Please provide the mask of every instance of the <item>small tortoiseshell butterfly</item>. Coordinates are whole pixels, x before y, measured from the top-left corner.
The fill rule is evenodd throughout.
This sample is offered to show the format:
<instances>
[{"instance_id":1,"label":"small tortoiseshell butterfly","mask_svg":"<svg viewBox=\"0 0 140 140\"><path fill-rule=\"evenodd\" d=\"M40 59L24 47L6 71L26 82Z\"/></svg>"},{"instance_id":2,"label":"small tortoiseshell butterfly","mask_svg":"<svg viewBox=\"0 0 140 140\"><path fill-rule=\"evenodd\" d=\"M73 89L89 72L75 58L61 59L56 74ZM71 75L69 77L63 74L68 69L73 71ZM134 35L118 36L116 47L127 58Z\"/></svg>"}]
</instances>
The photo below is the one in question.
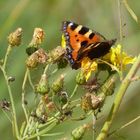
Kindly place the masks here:
<instances>
[{"instance_id":1,"label":"small tortoiseshell butterfly","mask_svg":"<svg viewBox=\"0 0 140 140\"><path fill-rule=\"evenodd\" d=\"M64 21L62 27L62 29L64 36L66 44L66 56L71 65L71 66L73 69L77 69L81 67L81 62L84 57L87 57L91 59L91 60L97 58L101 57L108 53L111 47L116 41L116 39L108 40L106 40L104 36L100 34L99 33L89 29L89 28L77 24L69 21Z\"/></svg>"}]
</instances>

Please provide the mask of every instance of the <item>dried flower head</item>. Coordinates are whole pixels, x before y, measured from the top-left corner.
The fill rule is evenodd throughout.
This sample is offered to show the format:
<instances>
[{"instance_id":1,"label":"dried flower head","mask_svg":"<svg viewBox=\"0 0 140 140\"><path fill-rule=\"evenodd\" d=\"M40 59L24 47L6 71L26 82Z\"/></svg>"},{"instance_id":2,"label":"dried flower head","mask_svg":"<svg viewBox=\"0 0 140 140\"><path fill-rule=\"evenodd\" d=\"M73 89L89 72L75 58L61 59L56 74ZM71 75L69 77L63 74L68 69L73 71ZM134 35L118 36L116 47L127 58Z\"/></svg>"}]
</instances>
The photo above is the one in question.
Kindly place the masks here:
<instances>
[{"instance_id":1,"label":"dried flower head","mask_svg":"<svg viewBox=\"0 0 140 140\"><path fill-rule=\"evenodd\" d=\"M92 110L96 110L96 109L101 107L102 101L103 103L102 97L96 96L95 94L89 93L87 93L82 97L81 102L81 107L84 111L88 112L86 111Z\"/></svg>"},{"instance_id":2,"label":"dried flower head","mask_svg":"<svg viewBox=\"0 0 140 140\"><path fill-rule=\"evenodd\" d=\"M29 45L29 46L33 47L31 46L35 47L38 47L43 41L45 35L45 31L44 33L43 29L39 28L35 28L34 30L33 37Z\"/></svg>"},{"instance_id":3,"label":"dried flower head","mask_svg":"<svg viewBox=\"0 0 140 140\"><path fill-rule=\"evenodd\" d=\"M17 28L14 32L10 33L8 37L8 42L11 47L18 46L21 44L22 30L22 28Z\"/></svg>"},{"instance_id":4,"label":"dried flower head","mask_svg":"<svg viewBox=\"0 0 140 140\"><path fill-rule=\"evenodd\" d=\"M49 56L49 61L54 63L57 62L63 58L65 54L65 49L60 46L58 46L58 47L54 49L48 54Z\"/></svg>"},{"instance_id":5,"label":"dried flower head","mask_svg":"<svg viewBox=\"0 0 140 140\"><path fill-rule=\"evenodd\" d=\"M45 63L47 61L48 57L46 52L41 48L39 49L32 54L27 58L26 63L27 67L31 68L35 68L38 64L39 63Z\"/></svg>"},{"instance_id":6,"label":"dried flower head","mask_svg":"<svg viewBox=\"0 0 140 140\"><path fill-rule=\"evenodd\" d=\"M38 63L38 57L36 53L34 53L28 57L26 61L26 66L31 69L32 68L33 68L37 67Z\"/></svg>"},{"instance_id":7,"label":"dried flower head","mask_svg":"<svg viewBox=\"0 0 140 140\"><path fill-rule=\"evenodd\" d=\"M37 59L39 63L45 63L48 58L47 53L44 51L46 50L44 50L41 48L39 49L34 53L37 54L38 58L39 59Z\"/></svg>"}]
</instances>

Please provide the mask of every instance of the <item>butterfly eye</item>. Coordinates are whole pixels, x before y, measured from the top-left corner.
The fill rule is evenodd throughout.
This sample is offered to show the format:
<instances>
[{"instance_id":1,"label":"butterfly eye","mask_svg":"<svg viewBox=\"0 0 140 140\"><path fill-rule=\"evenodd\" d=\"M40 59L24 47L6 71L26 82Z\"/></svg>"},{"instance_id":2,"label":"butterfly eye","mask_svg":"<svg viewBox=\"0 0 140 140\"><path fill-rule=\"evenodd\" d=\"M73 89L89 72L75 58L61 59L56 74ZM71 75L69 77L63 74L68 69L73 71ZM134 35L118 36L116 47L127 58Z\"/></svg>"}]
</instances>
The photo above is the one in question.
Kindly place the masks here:
<instances>
[{"instance_id":1,"label":"butterfly eye","mask_svg":"<svg viewBox=\"0 0 140 140\"><path fill-rule=\"evenodd\" d=\"M79 39L75 40L78 42L79 42Z\"/></svg>"}]
</instances>

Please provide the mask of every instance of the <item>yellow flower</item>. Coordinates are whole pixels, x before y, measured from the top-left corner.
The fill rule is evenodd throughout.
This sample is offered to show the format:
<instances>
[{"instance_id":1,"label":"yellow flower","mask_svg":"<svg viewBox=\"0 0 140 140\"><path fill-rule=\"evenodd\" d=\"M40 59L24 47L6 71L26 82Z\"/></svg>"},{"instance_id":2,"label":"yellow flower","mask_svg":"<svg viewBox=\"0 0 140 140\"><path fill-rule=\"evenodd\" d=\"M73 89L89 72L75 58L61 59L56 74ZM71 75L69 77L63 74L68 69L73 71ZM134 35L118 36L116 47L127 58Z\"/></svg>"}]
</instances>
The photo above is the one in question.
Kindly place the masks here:
<instances>
[{"instance_id":1,"label":"yellow flower","mask_svg":"<svg viewBox=\"0 0 140 140\"><path fill-rule=\"evenodd\" d=\"M84 77L85 75L86 80L86 82L89 78L93 70L94 72L97 68L97 64L96 61L93 61L88 58L89 57L84 57L86 58L83 58L81 65L81 66L83 73Z\"/></svg>"},{"instance_id":2,"label":"yellow flower","mask_svg":"<svg viewBox=\"0 0 140 140\"><path fill-rule=\"evenodd\" d=\"M132 64L133 64L136 59L136 57L129 56L127 53L123 52L122 52L121 48L123 47L119 44L114 48L113 47L111 48L109 53L103 57L103 61L104 60L112 64L116 67L116 69L120 70L125 68L127 66L125 65Z\"/></svg>"},{"instance_id":3,"label":"yellow flower","mask_svg":"<svg viewBox=\"0 0 140 140\"><path fill-rule=\"evenodd\" d=\"M66 43L65 39L64 34L62 34L62 38L61 45L63 48L66 48Z\"/></svg>"}]
</instances>

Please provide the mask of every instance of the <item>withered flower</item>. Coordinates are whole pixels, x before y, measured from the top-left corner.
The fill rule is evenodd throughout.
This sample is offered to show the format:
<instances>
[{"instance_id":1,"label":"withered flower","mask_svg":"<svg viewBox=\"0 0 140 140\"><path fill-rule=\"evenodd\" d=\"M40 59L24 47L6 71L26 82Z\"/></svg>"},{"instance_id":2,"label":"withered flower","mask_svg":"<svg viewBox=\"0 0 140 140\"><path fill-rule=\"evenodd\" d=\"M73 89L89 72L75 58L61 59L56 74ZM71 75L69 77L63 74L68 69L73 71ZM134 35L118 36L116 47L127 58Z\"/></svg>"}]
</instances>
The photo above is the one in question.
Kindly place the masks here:
<instances>
[{"instance_id":1,"label":"withered flower","mask_svg":"<svg viewBox=\"0 0 140 140\"><path fill-rule=\"evenodd\" d=\"M8 37L8 42L11 47L18 46L21 44L22 30L22 28L17 28L14 32L10 33Z\"/></svg>"},{"instance_id":2,"label":"withered flower","mask_svg":"<svg viewBox=\"0 0 140 140\"><path fill-rule=\"evenodd\" d=\"M30 46L38 47L43 41L45 35L45 31L44 33L43 29L39 28L35 28L34 30L33 37L29 45Z\"/></svg>"}]
</instances>

